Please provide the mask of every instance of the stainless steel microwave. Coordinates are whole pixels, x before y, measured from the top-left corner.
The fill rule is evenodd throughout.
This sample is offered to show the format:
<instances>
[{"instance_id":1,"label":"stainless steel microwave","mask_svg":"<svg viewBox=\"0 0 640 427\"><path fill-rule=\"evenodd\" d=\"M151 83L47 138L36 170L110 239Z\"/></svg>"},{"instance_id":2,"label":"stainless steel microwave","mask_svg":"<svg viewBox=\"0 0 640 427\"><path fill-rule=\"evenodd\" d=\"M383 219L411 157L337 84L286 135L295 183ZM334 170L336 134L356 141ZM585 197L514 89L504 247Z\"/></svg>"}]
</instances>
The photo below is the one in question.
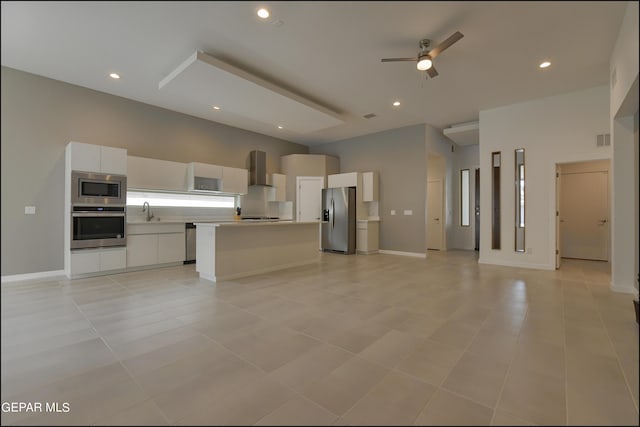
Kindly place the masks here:
<instances>
[{"instance_id":1,"label":"stainless steel microwave","mask_svg":"<svg viewBox=\"0 0 640 427\"><path fill-rule=\"evenodd\" d=\"M71 175L72 182L71 185L72 192L71 201L74 206L96 206L100 205L119 206L126 206L126 176L122 175L107 174L73 171Z\"/></svg>"}]
</instances>

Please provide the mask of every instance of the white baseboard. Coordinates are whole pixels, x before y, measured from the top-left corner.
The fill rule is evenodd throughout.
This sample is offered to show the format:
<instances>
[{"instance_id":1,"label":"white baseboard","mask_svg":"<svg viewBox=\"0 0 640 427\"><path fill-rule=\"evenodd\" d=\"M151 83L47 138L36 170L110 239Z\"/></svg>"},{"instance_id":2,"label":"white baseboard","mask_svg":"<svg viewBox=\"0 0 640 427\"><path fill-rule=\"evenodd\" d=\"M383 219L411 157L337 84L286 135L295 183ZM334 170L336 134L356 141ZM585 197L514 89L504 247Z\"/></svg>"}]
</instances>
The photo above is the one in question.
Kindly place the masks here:
<instances>
[{"instance_id":1,"label":"white baseboard","mask_svg":"<svg viewBox=\"0 0 640 427\"><path fill-rule=\"evenodd\" d=\"M618 284L614 284L612 281L610 284L610 289L615 292L629 294L633 294L635 295L637 291L636 292L635 286L632 285L628 286Z\"/></svg>"},{"instance_id":2,"label":"white baseboard","mask_svg":"<svg viewBox=\"0 0 640 427\"><path fill-rule=\"evenodd\" d=\"M269 267L259 268L251 270L246 270L242 272L220 275L210 275L199 272L199 277L213 282L236 279L251 276L297 267L318 263L319 262L318 258L314 258L297 262L285 264Z\"/></svg>"},{"instance_id":3,"label":"white baseboard","mask_svg":"<svg viewBox=\"0 0 640 427\"><path fill-rule=\"evenodd\" d=\"M480 258L478 261L479 264L495 265L519 268L535 269L544 270L555 270L555 265L542 264L528 263L524 263L508 261L493 261Z\"/></svg>"},{"instance_id":4,"label":"white baseboard","mask_svg":"<svg viewBox=\"0 0 640 427\"><path fill-rule=\"evenodd\" d=\"M401 251L385 250L381 250L383 249L379 250L379 253L384 254L395 255L412 257L421 258L426 258L426 254L422 253L406 252Z\"/></svg>"},{"instance_id":5,"label":"white baseboard","mask_svg":"<svg viewBox=\"0 0 640 427\"><path fill-rule=\"evenodd\" d=\"M7 275L1 276L1 282L6 283L19 281L36 280L50 278L61 277L66 277L64 270L58 270L54 271L49 271L32 273L12 275Z\"/></svg>"}]
</instances>

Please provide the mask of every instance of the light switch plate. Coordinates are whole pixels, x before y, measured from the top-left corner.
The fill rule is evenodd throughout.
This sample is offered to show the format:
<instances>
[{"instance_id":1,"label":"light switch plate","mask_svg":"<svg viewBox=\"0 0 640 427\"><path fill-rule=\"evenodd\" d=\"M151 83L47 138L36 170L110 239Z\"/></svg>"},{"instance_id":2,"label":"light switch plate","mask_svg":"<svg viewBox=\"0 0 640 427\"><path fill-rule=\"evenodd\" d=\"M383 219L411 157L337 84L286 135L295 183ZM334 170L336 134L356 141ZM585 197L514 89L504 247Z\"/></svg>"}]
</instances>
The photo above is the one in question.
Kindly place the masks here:
<instances>
[{"instance_id":1,"label":"light switch plate","mask_svg":"<svg viewBox=\"0 0 640 427\"><path fill-rule=\"evenodd\" d=\"M36 207L34 206L25 206L24 212L28 215L34 215L36 212Z\"/></svg>"},{"instance_id":2,"label":"light switch plate","mask_svg":"<svg viewBox=\"0 0 640 427\"><path fill-rule=\"evenodd\" d=\"M396 211L395 210L391 210L390 213L392 215L396 215Z\"/></svg>"},{"instance_id":3,"label":"light switch plate","mask_svg":"<svg viewBox=\"0 0 640 427\"><path fill-rule=\"evenodd\" d=\"M412 210L404 210L404 215L413 215L413 214Z\"/></svg>"}]
</instances>

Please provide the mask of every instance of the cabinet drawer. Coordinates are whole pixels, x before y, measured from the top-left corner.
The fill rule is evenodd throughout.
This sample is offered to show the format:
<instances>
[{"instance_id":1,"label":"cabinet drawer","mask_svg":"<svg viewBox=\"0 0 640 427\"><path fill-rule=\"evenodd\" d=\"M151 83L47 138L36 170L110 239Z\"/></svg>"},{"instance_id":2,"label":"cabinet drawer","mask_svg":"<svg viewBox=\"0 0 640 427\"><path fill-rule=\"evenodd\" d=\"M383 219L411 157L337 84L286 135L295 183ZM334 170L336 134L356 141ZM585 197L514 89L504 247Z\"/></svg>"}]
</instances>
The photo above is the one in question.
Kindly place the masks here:
<instances>
[{"instance_id":1,"label":"cabinet drawer","mask_svg":"<svg viewBox=\"0 0 640 427\"><path fill-rule=\"evenodd\" d=\"M126 248L120 248L116 249L106 249L100 252L100 270L103 271L123 269L126 268Z\"/></svg>"},{"instance_id":2,"label":"cabinet drawer","mask_svg":"<svg viewBox=\"0 0 640 427\"><path fill-rule=\"evenodd\" d=\"M184 233L185 229L184 223L157 223L151 222L149 223L143 223L127 224L127 231L128 235L154 234L169 233L175 233L180 232Z\"/></svg>"},{"instance_id":3,"label":"cabinet drawer","mask_svg":"<svg viewBox=\"0 0 640 427\"><path fill-rule=\"evenodd\" d=\"M70 264L71 274L73 276L83 274L94 273L100 271L100 252L93 250L84 250L76 252L71 252Z\"/></svg>"}]
</instances>

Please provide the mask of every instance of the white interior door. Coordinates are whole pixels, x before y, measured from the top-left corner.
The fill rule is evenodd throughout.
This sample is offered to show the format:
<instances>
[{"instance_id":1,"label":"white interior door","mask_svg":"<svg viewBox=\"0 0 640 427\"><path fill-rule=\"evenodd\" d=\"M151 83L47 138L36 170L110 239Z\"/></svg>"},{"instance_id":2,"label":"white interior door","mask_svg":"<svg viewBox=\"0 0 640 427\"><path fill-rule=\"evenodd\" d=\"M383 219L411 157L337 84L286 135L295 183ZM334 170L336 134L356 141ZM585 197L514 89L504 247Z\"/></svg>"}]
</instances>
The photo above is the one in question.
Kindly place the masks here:
<instances>
[{"instance_id":1,"label":"white interior door","mask_svg":"<svg viewBox=\"0 0 640 427\"><path fill-rule=\"evenodd\" d=\"M297 177L296 209L297 217L297 221L319 221L322 216L322 190L324 187L324 177Z\"/></svg>"},{"instance_id":2,"label":"white interior door","mask_svg":"<svg viewBox=\"0 0 640 427\"><path fill-rule=\"evenodd\" d=\"M444 248L443 241L444 233L443 226L444 222L443 213L443 186L441 180L435 180L431 181L428 181L427 196L427 249L432 249L441 250Z\"/></svg>"},{"instance_id":3,"label":"white interior door","mask_svg":"<svg viewBox=\"0 0 640 427\"><path fill-rule=\"evenodd\" d=\"M608 176L608 172L588 172L586 173L578 173L562 174L561 181L560 225L562 257L595 260L608 261L609 256L608 252L609 228Z\"/></svg>"}]
</instances>

